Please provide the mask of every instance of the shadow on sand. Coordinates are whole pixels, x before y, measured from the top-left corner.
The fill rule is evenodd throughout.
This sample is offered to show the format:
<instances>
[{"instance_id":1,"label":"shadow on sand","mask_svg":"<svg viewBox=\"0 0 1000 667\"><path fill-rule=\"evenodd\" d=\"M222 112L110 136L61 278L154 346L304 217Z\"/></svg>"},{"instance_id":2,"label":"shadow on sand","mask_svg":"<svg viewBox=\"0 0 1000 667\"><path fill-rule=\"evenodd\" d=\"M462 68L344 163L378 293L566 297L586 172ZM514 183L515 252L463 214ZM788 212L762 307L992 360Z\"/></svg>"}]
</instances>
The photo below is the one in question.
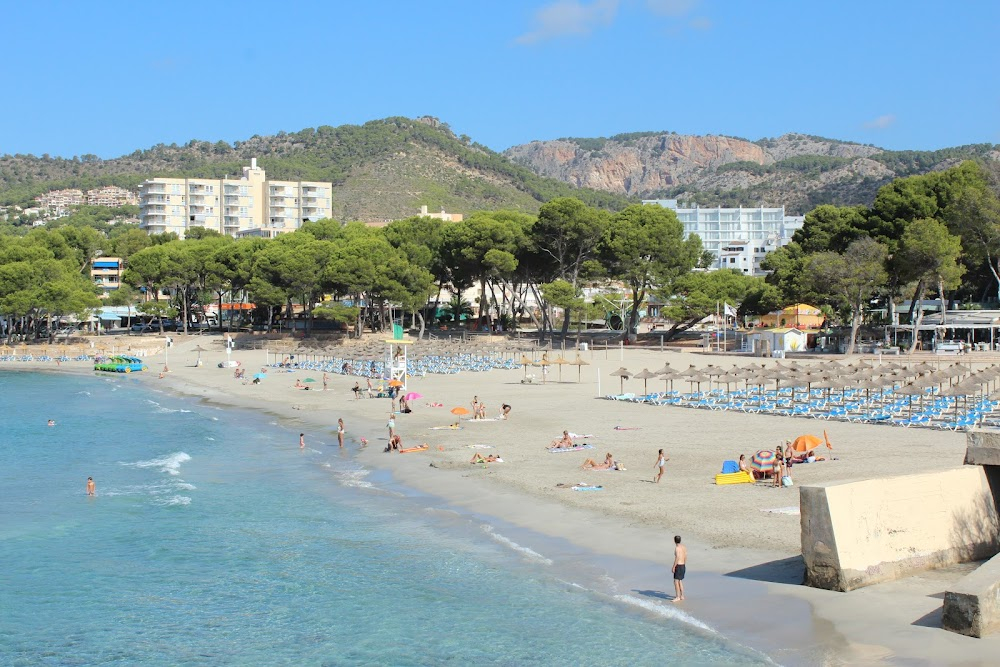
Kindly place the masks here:
<instances>
[{"instance_id":1,"label":"shadow on sand","mask_svg":"<svg viewBox=\"0 0 1000 667\"><path fill-rule=\"evenodd\" d=\"M672 601L674 598L673 594L669 594L662 591L654 590L650 590L632 589L632 592L642 596L660 599L668 601Z\"/></svg>"},{"instance_id":2,"label":"shadow on sand","mask_svg":"<svg viewBox=\"0 0 1000 667\"><path fill-rule=\"evenodd\" d=\"M776 583L799 585L804 583L804 561L801 555L763 563L727 573L726 576Z\"/></svg>"}]
</instances>

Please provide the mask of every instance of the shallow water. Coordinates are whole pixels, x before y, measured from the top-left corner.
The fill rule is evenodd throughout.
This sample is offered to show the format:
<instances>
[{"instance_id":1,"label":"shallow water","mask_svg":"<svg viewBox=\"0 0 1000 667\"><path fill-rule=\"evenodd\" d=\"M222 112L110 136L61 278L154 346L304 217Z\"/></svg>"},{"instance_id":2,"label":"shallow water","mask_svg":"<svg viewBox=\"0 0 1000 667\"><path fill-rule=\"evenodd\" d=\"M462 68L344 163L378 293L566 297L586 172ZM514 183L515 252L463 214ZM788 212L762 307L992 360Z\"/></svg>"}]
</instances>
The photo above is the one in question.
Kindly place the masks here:
<instances>
[{"instance_id":1,"label":"shallow water","mask_svg":"<svg viewBox=\"0 0 1000 667\"><path fill-rule=\"evenodd\" d=\"M6 489L0 504L0 665L352 665L381 664L622 665L684 663L762 664L767 659L733 644L663 600L597 591L572 582L549 556L521 546L496 527L470 516L437 508L425 498L394 487L384 476L361 468L334 442L308 438L305 452L298 449L298 436L252 414L223 411L151 391L132 378L3 373L0 377L6 408L0 416L5 442L0 451ZM85 497L86 477L95 477L97 497Z\"/></svg>"}]
</instances>

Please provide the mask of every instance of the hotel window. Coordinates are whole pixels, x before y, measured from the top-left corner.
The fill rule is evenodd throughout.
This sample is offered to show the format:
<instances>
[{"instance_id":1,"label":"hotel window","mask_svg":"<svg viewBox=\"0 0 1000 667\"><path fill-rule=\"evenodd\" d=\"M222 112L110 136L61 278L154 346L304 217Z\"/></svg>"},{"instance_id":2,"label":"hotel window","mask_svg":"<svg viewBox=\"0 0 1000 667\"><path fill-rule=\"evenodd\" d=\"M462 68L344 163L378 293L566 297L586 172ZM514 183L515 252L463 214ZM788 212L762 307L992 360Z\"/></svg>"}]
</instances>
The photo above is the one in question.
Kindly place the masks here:
<instances>
[{"instance_id":1,"label":"hotel window","mask_svg":"<svg viewBox=\"0 0 1000 667\"><path fill-rule=\"evenodd\" d=\"M181 194L182 192L182 186L179 184L172 184L171 189L172 194Z\"/></svg>"},{"instance_id":2,"label":"hotel window","mask_svg":"<svg viewBox=\"0 0 1000 667\"><path fill-rule=\"evenodd\" d=\"M240 217L247 217L248 215L248 208L246 207L240 207L239 212Z\"/></svg>"}]
</instances>

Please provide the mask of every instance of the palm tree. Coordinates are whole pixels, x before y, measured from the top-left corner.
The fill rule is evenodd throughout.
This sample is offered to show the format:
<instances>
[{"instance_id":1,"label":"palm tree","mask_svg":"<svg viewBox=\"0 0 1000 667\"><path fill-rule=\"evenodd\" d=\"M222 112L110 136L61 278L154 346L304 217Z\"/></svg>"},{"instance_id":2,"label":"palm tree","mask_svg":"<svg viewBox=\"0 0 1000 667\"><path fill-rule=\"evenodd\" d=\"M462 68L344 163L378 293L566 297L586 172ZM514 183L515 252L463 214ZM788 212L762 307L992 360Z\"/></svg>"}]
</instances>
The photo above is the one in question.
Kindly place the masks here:
<instances>
[{"instance_id":1,"label":"palm tree","mask_svg":"<svg viewBox=\"0 0 1000 667\"><path fill-rule=\"evenodd\" d=\"M452 296L450 301L445 306L444 311L450 314L451 318L456 324L460 322L463 316L471 316L474 312L471 303L461 298L461 295L456 294Z\"/></svg>"}]
</instances>

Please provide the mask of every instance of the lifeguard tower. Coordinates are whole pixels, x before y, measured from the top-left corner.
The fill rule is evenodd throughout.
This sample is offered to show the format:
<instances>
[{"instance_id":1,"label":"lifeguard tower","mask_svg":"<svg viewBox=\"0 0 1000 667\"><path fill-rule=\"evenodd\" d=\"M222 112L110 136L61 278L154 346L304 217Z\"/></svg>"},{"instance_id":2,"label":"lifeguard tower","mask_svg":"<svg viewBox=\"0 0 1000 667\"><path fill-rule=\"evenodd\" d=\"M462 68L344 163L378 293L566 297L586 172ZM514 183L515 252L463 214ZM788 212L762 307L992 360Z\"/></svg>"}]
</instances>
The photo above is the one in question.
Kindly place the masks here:
<instances>
[{"instance_id":1,"label":"lifeguard tower","mask_svg":"<svg viewBox=\"0 0 1000 667\"><path fill-rule=\"evenodd\" d=\"M388 372L388 379L391 383L394 379L401 383L400 389L405 390L407 386L407 346L413 342L403 338L403 329L401 325L393 324L393 339L384 339L387 344L385 367Z\"/></svg>"}]
</instances>

